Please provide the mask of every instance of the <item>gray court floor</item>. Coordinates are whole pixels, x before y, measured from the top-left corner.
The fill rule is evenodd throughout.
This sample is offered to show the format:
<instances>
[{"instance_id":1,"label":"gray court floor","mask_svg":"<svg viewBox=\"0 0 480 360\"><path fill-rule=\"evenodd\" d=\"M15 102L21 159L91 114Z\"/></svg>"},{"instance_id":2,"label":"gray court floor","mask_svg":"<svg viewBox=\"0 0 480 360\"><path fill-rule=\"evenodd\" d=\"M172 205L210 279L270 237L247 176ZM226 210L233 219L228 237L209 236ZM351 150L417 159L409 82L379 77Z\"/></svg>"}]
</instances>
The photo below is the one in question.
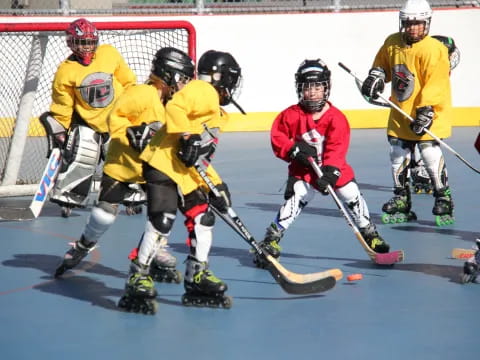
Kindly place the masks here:
<instances>
[{"instance_id":1,"label":"gray court floor","mask_svg":"<svg viewBox=\"0 0 480 360\"><path fill-rule=\"evenodd\" d=\"M210 261L214 274L227 281L234 303L231 309L190 308L181 305L182 284L157 284L159 308L155 316L119 312L115 305L122 293L128 268L128 252L137 244L145 222L144 215L128 216L122 212L113 226L101 240L100 245L76 270L61 280L53 280L52 273L71 242L78 239L90 210L75 210L71 218L61 218L59 208L49 203L38 220L22 222L0 222L0 348L2 359L194 359L474 359L478 353L478 306L480 286L475 284L460 285L461 261L449 258L453 247L471 247L478 232L479 175L469 169L450 153L445 152L455 204L456 224L441 228L436 227L431 212L433 196L415 195L413 201L419 221L397 225L380 224L381 206L392 194L385 129L373 130L353 130L349 158L378 229L394 249L404 249L406 261L393 267L378 267L371 263L330 197L318 195L284 237L281 263L293 272L308 273L339 267L345 274L362 273L363 280L355 282L339 281L331 291L305 296L288 295L279 287L268 273L253 266L247 244L218 218ZM260 240L283 200L283 187L286 177L286 164L273 157L267 133L224 133L214 163L231 189L236 212L254 236ZM455 128L453 137L446 141L474 165L480 167L480 159L472 144L478 132L477 128ZM179 215L169 243L183 273L187 251L183 218ZM0 199L0 206L27 206L29 199Z\"/></svg>"}]
</instances>

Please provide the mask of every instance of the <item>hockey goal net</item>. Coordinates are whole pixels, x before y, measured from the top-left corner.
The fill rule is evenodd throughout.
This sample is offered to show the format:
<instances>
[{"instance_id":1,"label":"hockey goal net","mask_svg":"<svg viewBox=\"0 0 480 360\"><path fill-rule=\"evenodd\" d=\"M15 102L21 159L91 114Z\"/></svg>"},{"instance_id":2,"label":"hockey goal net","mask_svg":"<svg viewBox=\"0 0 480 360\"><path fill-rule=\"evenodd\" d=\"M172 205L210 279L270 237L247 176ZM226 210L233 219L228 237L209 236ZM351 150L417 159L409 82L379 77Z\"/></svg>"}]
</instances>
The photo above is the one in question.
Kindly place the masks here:
<instances>
[{"instance_id":1,"label":"hockey goal net","mask_svg":"<svg viewBox=\"0 0 480 360\"><path fill-rule=\"evenodd\" d=\"M33 194L47 162L47 144L43 127L38 120L38 116L49 109L51 101L51 84L58 65L71 53L66 44L65 30L71 20L61 23L31 23L27 24L11 23L0 24L0 179L0 196L16 196ZM102 22L93 20L99 32L99 43L111 44L118 49L137 76L138 83L145 82L151 69L151 62L156 51L161 47L172 46L185 51L195 60L196 39L195 30L192 24L186 21L149 21L129 20Z\"/></svg>"}]
</instances>

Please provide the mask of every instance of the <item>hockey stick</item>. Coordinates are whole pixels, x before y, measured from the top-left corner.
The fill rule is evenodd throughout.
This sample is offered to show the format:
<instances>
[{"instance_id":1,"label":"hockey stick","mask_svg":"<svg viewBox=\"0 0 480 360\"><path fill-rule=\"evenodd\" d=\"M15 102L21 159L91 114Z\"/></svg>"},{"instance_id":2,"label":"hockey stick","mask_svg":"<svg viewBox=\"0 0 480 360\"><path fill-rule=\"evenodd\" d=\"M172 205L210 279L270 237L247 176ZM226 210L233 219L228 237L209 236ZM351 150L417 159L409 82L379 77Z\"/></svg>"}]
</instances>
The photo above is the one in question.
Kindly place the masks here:
<instances>
[{"instance_id":1,"label":"hockey stick","mask_svg":"<svg viewBox=\"0 0 480 360\"><path fill-rule=\"evenodd\" d=\"M267 268L273 277L283 290L291 294L311 294L326 291L334 287L337 281L343 277L343 272L339 269L331 269L323 272L304 274L295 273L288 270L280 264L277 260L267 253L262 250L233 209L229 207L227 212L223 213L212 206L212 208L221 218L251 246L257 254L267 260L269 264ZM194 166L200 176L215 196L220 197L222 196L217 188L213 183L206 173L201 164L198 161Z\"/></svg>"},{"instance_id":2,"label":"hockey stick","mask_svg":"<svg viewBox=\"0 0 480 360\"><path fill-rule=\"evenodd\" d=\"M467 166L476 173L480 174L480 170L476 168L472 165L451 147L445 142L438 137L428 129L424 129L425 133L429 135L436 141L448 150ZM415 120L408 114L389 99L385 97L378 93L377 92L378 97L405 117L411 122L413 123ZM355 78L357 82L363 84L359 77L355 74L347 67L343 63L339 62L338 65L347 72Z\"/></svg>"},{"instance_id":3,"label":"hockey stick","mask_svg":"<svg viewBox=\"0 0 480 360\"><path fill-rule=\"evenodd\" d=\"M353 231L356 237L366 252L373 262L380 265L391 265L395 263L403 261L404 257L404 253L403 250L398 250L387 253L378 253L371 249L368 245L352 219L343 204L334 191L332 187L329 184L327 187L329 193L334 200L338 208L341 212L350 227ZM309 156L309 161L312 168L316 174L319 178L323 176L323 174L320 168L313 158Z\"/></svg>"},{"instance_id":4,"label":"hockey stick","mask_svg":"<svg viewBox=\"0 0 480 360\"><path fill-rule=\"evenodd\" d=\"M31 203L28 208L17 209L13 208L0 208L0 220L13 220L17 221L24 220L31 220L37 218L41 211L50 191L54 185L56 177L59 173L61 162L61 154L60 149L54 148L51 153L47 164L44 170L42 177Z\"/></svg>"}]
</instances>

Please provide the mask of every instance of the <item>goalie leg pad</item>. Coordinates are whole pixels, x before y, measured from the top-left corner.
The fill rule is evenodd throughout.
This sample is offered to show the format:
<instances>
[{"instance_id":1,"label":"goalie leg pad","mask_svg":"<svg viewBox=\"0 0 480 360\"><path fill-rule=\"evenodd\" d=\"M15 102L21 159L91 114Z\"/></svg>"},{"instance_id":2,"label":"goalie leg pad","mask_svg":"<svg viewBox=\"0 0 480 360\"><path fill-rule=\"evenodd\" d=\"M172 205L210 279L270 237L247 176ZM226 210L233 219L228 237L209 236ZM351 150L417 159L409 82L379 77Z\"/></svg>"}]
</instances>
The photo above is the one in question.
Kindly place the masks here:
<instances>
[{"instance_id":1,"label":"goalie leg pad","mask_svg":"<svg viewBox=\"0 0 480 360\"><path fill-rule=\"evenodd\" d=\"M63 152L63 160L62 171L58 176L52 197L52 201L68 203L82 207L88 195L99 158L101 141L100 135L88 127L84 126L75 126L72 130L69 135L67 144Z\"/></svg>"},{"instance_id":2,"label":"goalie leg pad","mask_svg":"<svg viewBox=\"0 0 480 360\"><path fill-rule=\"evenodd\" d=\"M336 188L335 192L343 203L346 209L351 217L359 228L364 228L371 223L369 212L366 202L357 185L353 180L340 188Z\"/></svg>"},{"instance_id":3,"label":"goalie leg pad","mask_svg":"<svg viewBox=\"0 0 480 360\"><path fill-rule=\"evenodd\" d=\"M86 240L90 243L97 243L99 239L109 228L114 222L118 213L118 205L112 204L104 201L100 201L93 207L83 234Z\"/></svg>"}]
</instances>

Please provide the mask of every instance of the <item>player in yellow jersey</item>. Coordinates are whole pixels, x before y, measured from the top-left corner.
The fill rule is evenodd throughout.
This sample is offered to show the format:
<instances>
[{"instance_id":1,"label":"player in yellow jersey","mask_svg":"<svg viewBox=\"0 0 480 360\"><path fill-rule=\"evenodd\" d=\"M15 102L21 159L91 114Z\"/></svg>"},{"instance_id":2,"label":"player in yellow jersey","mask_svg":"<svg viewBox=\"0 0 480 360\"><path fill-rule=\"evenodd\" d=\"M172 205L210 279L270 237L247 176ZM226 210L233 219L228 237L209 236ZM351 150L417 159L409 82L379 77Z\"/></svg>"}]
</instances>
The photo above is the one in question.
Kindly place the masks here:
<instances>
[{"instance_id":1,"label":"player in yellow jersey","mask_svg":"<svg viewBox=\"0 0 480 360\"><path fill-rule=\"evenodd\" d=\"M411 210L412 205L409 182L409 167L415 144L418 144L421 155L424 161L433 186L435 201L432 211L435 216L437 226L453 223L453 204L451 192L448 182L447 171L442 151L438 143L425 133L426 128L440 138L448 138L451 134L451 90L449 73L450 65L447 48L440 42L428 35L432 14L430 6L426 0L408 0L399 12L400 31L387 37L384 43L378 51L368 76L363 83L362 94L374 99L378 98L378 93L383 91L385 82L391 82L392 93L391 100L414 119L413 124L397 110L391 109L388 124L387 134L390 145L390 155L394 185L394 197L382 206L384 212L382 219L384 223L408 221L417 218Z\"/></svg>"},{"instance_id":2,"label":"player in yellow jersey","mask_svg":"<svg viewBox=\"0 0 480 360\"><path fill-rule=\"evenodd\" d=\"M151 72L147 83L131 86L118 98L108 118L108 129L111 139L103 170L103 174L98 199L94 206L81 236L66 253L62 262L56 271L55 276L60 276L67 270L76 266L94 247L100 238L114 222L119 210L119 205L131 191L131 184L144 184L140 154L153 136L162 126L165 121L165 113L164 104L171 98L172 94L180 89L194 77L195 67L191 58L182 51L171 47L159 49L153 59ZM163 248L157 251L153 267L160 280L180 282L179 273L175 269L176 259Z\"/></svg>"},{"instance_id":3,"label":"player in yellow jersey","mask_svg":"<svg viewBox=\"0 0 480 360\"><path fill-rule=\"evenodd\" d=\"M209 163L216 147L218 134L227 115L220 106L235 102L232 97L239 85L241 78L241 68L230 53L211 50L202 55L198 63L198 80L193 80L175 94L166 106L166 122L164 127L154 136L141 155L141 159L145 161L143 174L147 183L148 209L148 222L138 250L138 255L132 262L124 296L119 300L119 307L131 311L151 312L150 303L153 285L151 281L145 280L150 271L149 267L158 247L169 237L178 209L185 215L190 253L187 257L184 284L186 292L181 299L184 305L231 307L231 298L223 293L227 290L227 285L209 270L209 253L212 245L213 229L215 217L210 205L224 212L230 204L230 196L228 188ZM199 161L207 165L206 172L223 195L218 198L209 193L209 189L193 166Z\"/></svg>"},{"instance_id":4,"label":"player in yellow jersey","mask_svg":"<svg viewBox=\"0 0 480 360\"><path fill-rule=\"evenodd\" d=\"M54 187L50 200L62 206L62 216L69 217L72 207L85 206L97 164L101 155L102 147L108 140L107 117L117 99L125 89L136 83L136 76L127 64L120 53L111 45L98 45L99 37L95 24L82 18L72 22L66 30L67 44L73 53L57 67L52 86L52 102L49 111L39 117L46 130L49 142L49 150L55 147L62 148L62 166Z\"/></svg>"}]
</instances>

